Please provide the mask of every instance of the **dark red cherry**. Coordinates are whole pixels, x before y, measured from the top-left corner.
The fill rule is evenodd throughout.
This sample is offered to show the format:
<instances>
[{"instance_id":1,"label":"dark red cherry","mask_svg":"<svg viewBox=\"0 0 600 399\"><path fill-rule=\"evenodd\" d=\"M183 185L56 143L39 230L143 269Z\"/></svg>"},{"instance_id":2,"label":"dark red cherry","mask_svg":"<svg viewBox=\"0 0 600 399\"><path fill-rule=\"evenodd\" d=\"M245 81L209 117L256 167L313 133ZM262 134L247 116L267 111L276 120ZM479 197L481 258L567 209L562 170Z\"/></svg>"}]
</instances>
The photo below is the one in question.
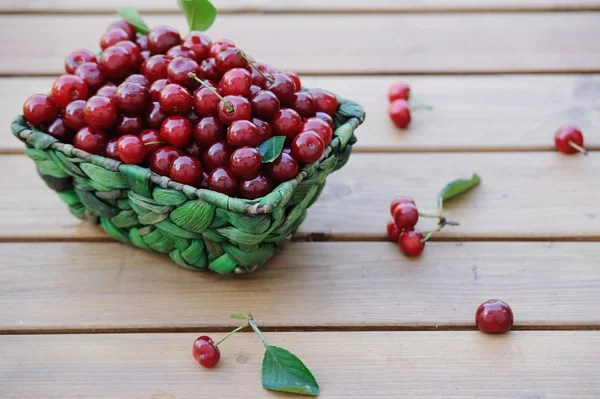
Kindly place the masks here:
<instances>
[{"instance_id":1,"label":"dark red cherry","mask_svg":"<svg viewBox=\"0 0 600 399\"><path fill-rule=\"evenodd\" d=\"M125 48L118 46L112 46L103 51L99 62L100 68L104 75L112 79L121 79L128 75L132 69L133 64L131 54Z\"/></svg>"},{"instance_id":2,"label":"dark red cherry","mask_svg":"<svg viewBox=\"0 0 600 399\"><path fill-rule=\"evenodd\" d=\"M215 63L216 67L220 74L224 74L228 71L235 68L245 68L248 64L246 60L239 54L240 50L234 47L228 47L216 54L215 59Z\"/></svg>"},{"instance_id":3,"label":"dark red cherry","mask_svg":"<svg viewBox=\"0 0 600 399\"><path fill-rule=\"evenodd\" d=\"M81 65L85 63L90 62L96 63L96 55L89 50L85 49L78 49L71 53L65 60L65 69L68 74L74 74L76 69Z\"/></svg>"},{"instance_id":4,"label":"dark red cherry","mask_svg":"<svg viewBox=\"0 0 600 399\"><path fill-rule=\"evenodd\" d=\"M507 303L499 300L493 299L482 303L477 309L475 317L477 326L482 332L491 334L498 333L503 333L510 330L514 321L513 311Z\"/></svg>"},{"instance_id":5,"label":"dark red cherry","mask_svg":"<svg viewBox=\"0 0 600 399\"><path fill-rule=\"evenodd\" d=\"M150 84L148 80L144 75L138 74L134 74L127 77L124 82L135 83L139 84L149 89L150 85Z\"/></svg>"},{"instance_id":6,"label":"dark red cherry","mask_svg":"<svg viewBox=\"0 0 600 399\"><path fill-rule=\"evenodd\" d=\"M55 119L58 111L54 101L50 96L42 94L36 94L28 97L23 106L23 114L26 120L32 125L39 125L47 123Z\"/></svg>"},{"instance_id":7,"label":"dark red cherry","mask_svg":"<svg viewBox=\"0 0 600 399\"><path fill-rule=\"evenodd\" d=\"M121 112L130 113L138 113L147 109L151 101L150 93L148 89L140 84L128 82L124 82L118 86L114 98L116 104Z\"/></svg>"},{"instance_id":8,"label":"dark red cherry","mask_svg":"<svg viewBox=\"0 0 600 399\"><path fill-rule=\"evenodd\" d=\"M196 59L196 54L191 49L186 47L183 45L178 45L171 48L167 51L166 55L174 59L178 57L182 57L187 58L194 60Z\"/></svg>"},{"instance_id":9,"label":"dark red cherry","mask_svg":"<svg viewBox=\"0 0 600 399\"><path fill-rule=\"evenodd\" d=\"M390 211L392 215L393 215L396 208L397 207L404 204L411 204L415 206L416 207L415 201L410 197L408 196L398 196L394 198L395 199L391 202Z\"/></svg>"},{"instance_id":10,"label":"dark red cherry","mask_svg":"<svg viewBox=\"0 0 600 399\"><path fill-rule=\"evenodd\" d=\"M283 71L283 73L284 73L291 78L295 85L296 89L297 92L302 90L302 87L301 82L299 77L295 72L289 71Z\"/></svg>"},{"instance_id":11,"label":"dark red cherry","mask_svg":"<svg viewBox=\"0 0 600 399\"><path fill-rule=\"evenodd\" d=\"M63 119L59 117L49 124L46 129L45 132L59 141L65 143L69 143L72 139L75 131L70 130L65 124Z\"/></svg>"},{"instance_id":12,"label":"dark red cherry","mask_svg":"<svg viewBox=\"0 0 600 399\"><path fill-rule=\"evenodd\" d=\"M144 126L144 122L141 116L132 114L133 115L121 115L118 120L115 128L115 132L117 136L130 135L137 135L143 130Z\"/></svg>"},{"instance_id":13,"label":"dark red cherry","mask_svg":"<svg viewBox=\"0 0 600 399\"><path fill-rule=\"evenodd\" d=\"M211 338L207 336L200 336L194 341L192 353L194 358L200 363L203 367L208 368L214 367L219 361L220 357L220 351Z\"/></svg>"},{"instance_id":14,"label":"dark red cherry","mask_svg":"<svg viewBox=\"0 0 600 399\"><path fill-rule=\"evenodd\" d=\"M215 56L226 48L235 47L235 44L230 40L226 39L222 39L212 43L212 44L209 51L209 56L212 57L217 57Z\"/></svg>"},{"instance_id":15,"label":"dark red cherry","mask_svg":"<svg viewBox=\"0 0 600 399\"><path fill-rule=\"evenodd\" d=\"M191 31L183 42L183 46L184 46L192 50L195 54L195 60L199 63L209 57L210 48L212 44L211 40L205 34L198 32Z\"/></svg>"},{"instance_id":16,"label":"dark red cherry","mask_svg":"<svg viewBox=\"0 0 600 399\"><path fill-rule=\"evenodd\" d=\"M203 168L201 163L198 159L185 155L177 158L173 163L170 170L170 178L173 180L182 184L198 187L202 176Z\"/></svg>"},{"instance_id":17,"label":"dark red cherry","mask_svg":"<svg viewBox=\"0 0 600 399\"><path fill-rule=\"evenodd\" d=\"M160 148L165 145L165 144L160 137L158 130L152 129L146 129L141 132L138 137L144 144L146 148L146 152L150 155Z\"/></svg>"},{"instance_id":18,"label":"dark red cherry","mask_svg":"<svg viewBox=\"0 0 600 399\"><path fill-rule=\"evenodd\" d=\"M66 125L69 128L77 131L86 125L84 114L84 108L86 101L82 100L77 100L70 103L65 109L63 113L63 118Z\"/></svg>"},{"instance_id":19,"label":"dark red cherry","mask_svg":"<svg viewBox=\"0 0 600 399\"><path fill-rule=\"evenodd\" d=\"M140 48L142 52L149 51L148 39L148 35L146 34L142 34L138 33L136 36L135 41L139 48Z\"/></svg>"},{"instance_id":20,"label":"dark red cherry","mask_svg":"<svg viewBox=\"0 0 600 399\"><path fill-rule=\"evenodd\" d=\"M219 167L211 172L209 176L208 183L208 189L219 192L225 194L229 196L233 196L237 193L238 187L238 179L232 171L227 168Z\"/></svg>"},{"instance_id":21,"label":"dark red cherry","mask_svg":"<svg viewBox=\"0 0 600 399\"><path fill-rule=\"evenodd\" d=\"M575 126L571 125L567 125L562 127L556 132L555 137L555 146L557 150L563 153L568 154L574 154L580 152L587 154L587 151L583 148L584 142L584 138L582 133L580 129Z\"/></svg>"},{"instance_id":22,"label":"dark red cherry","mask_svg":"<svg viewBox=\"0 0 600 399\"><path fill-rule=\"evenodd\" d=\"M399 99L392 102L388 107L388 111L390 118L395 125L400 128L404 129L410 124L411 120L411 114L409 105L406 100Z\"/></svg>"},{"instance_id":23,"label":"dark red cherry","mask_svg":"<svg viewBox=\"0 0 600 399\"><path fill-rule=\"evenodd\" d=\"M163 123L160 130L160 135L163 141L173 146L181 148L186 146L192 141L192 124L188 118L181 116L173 115L175 116L169 116Z\"/></svg>"},{"instance_id":24,"label":"dark red cherry","mask_svg":"<svg viewBox=\"0 0 600 399\"><path fill-rule=\"evenodd\" d=\"M410 87L408 84L401 82L396 82L389 87L388 94L389 103L399 99L408 100L410 95Z\"/></svg>"},{"instance_id":25,"label":"dark red cherry","mask_svg":"<svg viewBox=\"0 0 600 399\"><path fill-rule=\"evenodd\" d=\"M170 61L167 70L170 82L192 89L197 85L197 81L189 76L190 73L197 75L199 74L199 65L192 59L182 57L178 57Z\"/></svg>"},{"instance_id":26,"label":"dark red cherry","mask_svg":"<svg viewBox=\"0 0 600 399\"><path fill-rule=\"evenodd\" d=\"M273 118L271 121L271 126L273 130L273 134L277 136L286 136L286 142L290 143L297 134L302 121L302 119L298 113L294 110L289 108L282 108Z\"/></svg>"},{"instance_id":27,"label":"dark red cherry","mask_svg":"<svg viewBox=\"0 0 600 399\"><path fill-rule=\"evenodd\" d=\"M143 142L137 136L131 135L125 135L120 137L117 143L117 151L122 162L129 164L138 164L144 161L147 155L147 150Z\"/></svg>"},{"instance_id":28,"label":"dark red cherry","mask_svg":"<svg viewBox=\"0 0 600 399\"><path fill-rule=\"evenodd\" d=\"M208 147L217 142L225 139L226 128L216 117L211 116L207 116L198 121L194 128L194 137L196 142L203 147Z\"/></svg>"},{"instance_id":29,"label":"dark red cherry","mask_svg":"<svg viewBox=\"0 0 600 399\"><path fill-rule=\"evenodd\" d=\"M256 85L262 89L266 89L268 84L266 79L262 74L269 76L276 72L271 68L268 65L258 62L253 65L249 65L245 68L251 73L252 81L253 85Z\"/></svg>"},{"instance_id":30,"label":"dark red cherry","mask_svg":"<svg viewBox=\"0 0 600 399\"><path fill-rule=\"evenodd\" d=\"M150 168L153 172L163 176L169 176L171 167L174 161L179 157L185 155L182 151L174 147L168 146L164 146L155 151L150 157L149 164Z\"/></svg>"},{"instance_id":31,"label":"dark red cherry","mask_svg":"<svg viewBox=\"0 0 600 399\"><path fill-rule=\"evenodd\" d=\"M71 102L77 100L86 100L88 97L88 88L85 82L77 76L73 75L63 75L55 80L52 87L52 96L55 103L58 107L63 108L67 106Z\"/></svg>"},{"instance_id":32,"label":"dark red cherry","mask_svg":"<svg viewBox=\"0 0 600 399\"><path fill-rule=\"evenodd\" d=\"M315 102L317 112L323 112L331 116L333 116L337 112L338 104L337 98L332 94L328 92L321 90L317 89L310 92Z\"/></svg>"},{"instance_id":33,"label":"dark red cherry","mask_svg":"<svg viewBox=\"0 0 600 399\"><path fill-rule=\"evenodd\" d=\"M115 44L115 46L124 48L130 54L131 64L131 71L137 71L140 67L144 61L140 48L133 42L129 40L125 40L119 42Z\"/></svg>"},{"instance_id":34,"label":"dark red cherry","mask_svg":"<svg viewBox=\"0 0 600 399\"><path fill-rule=\"evenodd\" d=\"M325 145L327 145L331 142L333 133L331 128L328 123L321 119L316 117L312 117L304 120L300 126L299 131L301 133L305 131L311 130L316 132L323 140Z\"/></svg>"},{"instance_id":35,"label":"dark red cherry","mask_svg":"<svg viewBox=\"0 0 600 399\"><path fill-rule=\"evenodd\" d=\"M232 172L241 178L249 178L255 176L259 171L262 165L262 159L258 150L253 147L242 147L235 150L231 155L229 162L229 166Z\"/></svg>"},{"instance_id":36,"label":"dark red cherry","mask_svg":"<svg viewBox=\"0 0 600 399\"><path fill-rule=\"evenodd\" d=\"M282 182L290 180L296 177L298 173L299 167L298 163L292 155L285 152L282 152L278 158L274 161L268 164L267 165L267 171L269 175L274 181L278 182Z\"/></svg>"},{"instance_id":37,"label":"dark red cherry","mask_svg":"<svg viewBox=\"0 0 600 399\"><path fill-rule=\"evenodd\" d=\"M215 62L215 58L209 58L202 61L200 65L199 74L200 79L205 80L220 81L221 75L216 68Z\"/></svg>"},{"instance_id":38,"label":"dark red cherry","mask_svg":"<svg viewBox=\"0 0 600 399\"><path fill-rule=\"evenodd\" d=\"M250 102L246 98L239 96L225 96L224 99L228 105L227 105L222 101L218 104L217 109L218 116L221 121L226 124L230 124L237 120L249 120L252 113L252 108ZM232 109L227 108L229 104Z\"/></svg>"},{"instance_id":39,"label":"dark red cherry","mask_svg":"<svg viewBox=\"0 0 600 399\"><path fill-rule=\"evenodd\" d=\"M160 97L160 93L163 88L169 84L169 81L166 79L160 79L155 81L150 85L149 92L150 90L151 100L154 102L158 102Z\"/></svg>"},{"instance_id":40,"label":"dark red cherry","mask_svg":"<svg viewBox=\"0 0 600 399\"><path fill-rule=\"evenodd\" d=\"M189 92L184 87L177 84L169 84L161 90L159 97L159 104L164 111L169 114L186 115L191 110L192 102L192 98Z\"/></svg>"},{"instance_id":41,"label":"dark red cherry","mask_svg":"<svg viewBox=\"0 0 600 399\"><path fill-rule=\"evenodd\" d=\"M296 110L301 117L306 118L315 116L316 112L316 105L310 93L301 91L295 93L292 104L292 108Z\"/></svg>"},{"instance_id":42,"label":"dark red cherry","mask_svg":"<svg viewBox=\"0 0 600 399\"><path fill-rule=\"evenodd\" d=\"M255 118L251 119L252 124L253 123L258 127L259 133L260 143L261 143L271 138L273 135L271 127L269 123L261 119Z\"/></svg>"},{"instance_id":43,"label":"dark red cherry","mask_svg":"<svg viewBox=\"0 0 600 399\"><path fill-rule=\"evenodd\" d=\"M411 229L415 226L418 221L419 215L418 209L414 203L401 203L395 207L392 215L396 224L400 230Z\"/></svg>"},{"instance_id":44,"label":"dark red cherry","mask_svg":"<svg viewBox=\"0 0 600 399\"><path fill-rule=\"evenodd\" d=\"M125 40L129 40L130 37L126 31L120 28L113 28L104 33L101 37L100 42L100 46L102 50L114 45L118 42Z\"/></svg>"},{"instance_id":45,"label":"dark red cherry","mask_svg":"<svg viewBox=\"0 0 600 399\"><path fill-rule=\"evenodd\" d=\"M251 200L263 197L269 194L273 189L273 184L271 180L267 175L261 173L253 177L240 181L239 192L239 197Z\"/></svg>"},{"instance_id":46,"label":"dark red cherry","mask_svg":"<svg viewBox=\"0 0 600 399\"><path fill-rule=\"evenodd\" d=\"M295 85L292 79L287 75L283 73L276 73L271 76L273 81L268 83L267 89L271 91L276 95L280 102L284 106L290 106L293 104L295 89Z\"/></svg>"},{"instance_id":47,"label":"dark red cherry","mask_svg":"<svg viewBox=\"0 0 600 399\"><path fill-rule=\"evenodd\" d=\"M324 154L325 145L320 136L315 132L310 130L299 134L293 140L291 148L292 153L295 159L304 164L310 164L315 162Z\"/></svg>"},{"instance_id":48,"label":"dark red cherry","mask_svg":"<svg viewBox=\"0 0 600 399\"><path fill-rule=\"evenodd\" d=\"M75 75L82 79L86 84L88 88L89 93L95 93L99 89L106 83L106 79L100 69L99 65L94 62L88 62L80 65L75 71Z\"/></svg>"},{"instance_id":49,"label":"dark red cherry","mask_svg":"<svg viewBox=\"0 0 600 399\"><path fill-rule=\"evenodd\" d=\"M397 226L393 220L389 221L388 221L386 228L387 228L388 239L389 237L392 242L398 242L399 236L401 232L401 231Z\"/></svg>"},{"instance_id":50,"label":"dark red cherry","mask_svg":"<svg viewBox=\"0 0 600 399\"><path fill-rule=\"evenodd\" d=\"M261 90L252 97L250 101L252 106L253 113L259 117L267 119L270 119L274 117L280 109L280 102L276 95L273 92L265 90Z\"/></svg>"},{"instance_id":51,"label":"dark red cherry","mask_svg":"<svg viewBox=\"0 0 600 399\"><path fill-rule=\"evenodd\" d=\"M136 34L136 30L134 26L127 22L123 20L119 20L110 24L107 30L108 31L112 29L118 29L116 28L122 29L126 32L127 32L129 38L131 39L135 38Z\"/></svg>"},{"instance_id":52,"label":"dark red cherry","mask_svg":"<svg viewBox=\"0 0 600 399\"><path fill-rule=\"evenodd\" d=\"M109 99L114 99L115 93L116 95L117 86L111 83L108 83L99 89L96 93L97 96L101 96L111 98Z\"/></svg>"},{"instance_id":53,"label":"dark red cherry","mask_svg":"<svg viewBox=\"0 0 600 399\"><path fill-rule=\"evenodd\" d=\"M149 107L145 115L146 124L153 129L159 129L164 121L168 116L161 108L159 102L153 102Z\"/></svg>"},{"instance_id":54,"label":"dark red cherry","mask_svg":"<svg viewBox=\"0 0 600 399\"><path fill-rule=\"evenodd\" d=\"M168 79L168 70L167 72L168 65L171 59L165 55L154 55L147 59L142 65L141 69L141 73L151 82L161 79Z\"/></svg>"},{"instance_id":55,"label":"dark red cherry","mask_svg":"<svg viewBox=\"0 0 600 399\"><path fill-rule=\"evenodd\" d=\"M255 147L260 144L260 137L258 129L252 122L245 120L238 120L233 122L232 122L227 131L226 137L228 144L236 148L246 146Z\"/></svg>"},{"instance_id":56,"label":"dark red cherry","mask_svg":"<svg viewBox=\"0 0 600 399\"><path fill-rule=\"evenodd\" d=\"M110 158L114 160L121 161L121 160L118 153L117 147L117 143L119 138L113 138L108 141L105 148L104 155L104 156Z\"/></svg>"},{"instance_id":57,"label":"dark red cherry","mask_svg":"<svg viewBox=\"0 0 600 399\"><path fill-rule=\"evenodd\" d=\"M219 85L222 91L226 95L239 95L244 97L248 97L250 93L251 80L251 76L249 72L242 68L235 68L227 71L222 77Z\"/></svg>"},{"instance_id":58,"label":"dark red cherry","mask_svg":"<svg viewBox=\"0 0 600 399\"><path fill-rule=\"evenodd\" d=\"M148 37L148 47L152 54L164 54L172 47L177 45L181 43L181 38L177 30L167 26L159 26L154 28L149 32Z\"/></svg>"},{"instance_id":59,"label":"dark red cherry","mask_svg":"<svg viewBox=\"0 0 600 399\"><path fill-rule=\"evenodd\" d=\"M217 111L218 105L221 101L219 97L211 90L205 87L201 87L194 93L193 100L193 105L195 110L198 115L202 116L217 115ZM215 90L220 96L224 96L220 88L216 88Z\"/></svg>"},{"instance_id":60,"label":"dark red cherry","mask_svg":"<svg viewBox=\"0 0 600 399\"><path fill-rule=\"evenodd\" d=\"M332 117L329 115L323 112L317 112L316 115L316 117L323 120L329 124L329 125L332 129L332 131L335 130L335 123Z\"/></svg>"},{"instance_id":61,"label":"dark red cherry","mask_svg":"<svg viewBox=\"0 0 600 399\"><path fill-rule=\"evenodd\" d=\"M424 237L419 231L411 229L400 232L398 239L398 244L403 253L408 256L419 256L423 251L425 247L425 242L420 242Z\"/></svg>"},{"instance_id":62,"label":"dark red cherry","mask_svg":"<svg viewBox=\"0 0 600 399\"><path fill-rule=\"evenodd\" d=\"M255 95L262 90L259 86L253 84L253 85L250 86L250 93L249 98L251 98Z\"/></svg>"},{"instance_id":63,"label":"dark red cherry","mask_svg":"<svg viewBox=\"0 0 600 399\"><path fill-rule=\"evenodd\" d=\"M209 147L204 155L203 159L205 167L209 170L214 169L218 167L226 167L229 165L229 161L231 154L234 150L224 141L220 141L213 144Z\"/></svg>"},{"instance_id":64,"label":"dark red cherry","mask_svg":"<svg viewBox=\"0 0 600 399\"><path fill-rule=\"evenodd\" d=\"M101 129L108 129L115 125L117 121L118 113L117 108L113 101L110 98L101 96L94 96L88 99L84 107L84 114L85 122L89 125Z\"/></svg>"},{"instance_id":65,"label":"dark red cherry","mask_svg":"<svg viewBox=\"0 0 600 399\"><path fill-rule=\"evenodd\" d=\"M103 130L87 126L78 131L75 135L73 141L73 145L77 148L87 152L91 154L100 154L104 151L107 141L107 135Z\"/></svg>"}]
</instances>

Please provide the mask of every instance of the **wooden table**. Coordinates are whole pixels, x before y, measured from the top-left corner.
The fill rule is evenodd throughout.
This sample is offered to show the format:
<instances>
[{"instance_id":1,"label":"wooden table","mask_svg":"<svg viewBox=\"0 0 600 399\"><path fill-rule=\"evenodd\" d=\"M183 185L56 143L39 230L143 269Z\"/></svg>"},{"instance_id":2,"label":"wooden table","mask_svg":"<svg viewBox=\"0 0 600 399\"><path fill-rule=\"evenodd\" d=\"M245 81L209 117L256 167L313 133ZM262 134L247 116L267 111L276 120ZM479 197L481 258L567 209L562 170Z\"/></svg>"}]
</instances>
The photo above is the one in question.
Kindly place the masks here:
<instances>
[{"instance_id":1,"label":"wooden table","mask_svg":"<svg viewBox=\"0 0 600 399\"><path fill-rule=\"evenodd\" d=\"M331 176L319 202L310 211L293 244L260 271L238 279L180 269L164 257L114 243L103 232L72 217L58 198L46 188L7 127L28 94L47 91L67 54L77 47L93 48L119 5L137 6L151 25L168 24L187 31L173 0L53 0L39 1L5 0L0 5L0 120L6 131L0 138L0 168L4 177L0 195L0 398L284 398L260 388L261 343L247 332L223 345L223 358L217 370L203 371L191 357L191 342L203 331L217 339L237 323L227 317L233 311L252 312L273 342L299 354L321 382L323 398L600 398L600 159L597 154L569 157L553 152L553 133L561 123L575 123L585 131L588 149L600 150L600 11L599 0L276 0L216 0L222 14L209 32L213 38L228 37L258 59L300 72L306 85L326 88L363 104L369 117L358 133L359 142L347 168ZM434 209L436 193L447 181L480 173L482 186L447 205L447 215L461 220L460 227L445 229L418 259L407 259L384 236L390 200L397 194L411 194L422 209ZM409 131L395 130L387 116L386 88L397 79L411 83L414 93L434 104L435 111L416 113ZM511 303L516 320L513 332L490 337L475 330L473 313L481 301L497 297Z\"/></svg>"}]
</instances>

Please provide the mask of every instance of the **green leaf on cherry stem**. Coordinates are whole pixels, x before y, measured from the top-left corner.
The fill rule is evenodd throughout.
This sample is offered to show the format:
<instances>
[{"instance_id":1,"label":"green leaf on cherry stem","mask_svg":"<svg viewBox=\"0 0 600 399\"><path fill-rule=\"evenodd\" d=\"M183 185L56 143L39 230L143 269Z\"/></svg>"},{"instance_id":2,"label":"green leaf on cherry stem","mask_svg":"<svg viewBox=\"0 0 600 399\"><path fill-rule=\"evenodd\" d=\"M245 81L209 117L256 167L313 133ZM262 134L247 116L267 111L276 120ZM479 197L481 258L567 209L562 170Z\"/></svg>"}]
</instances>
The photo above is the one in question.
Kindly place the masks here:
<instances>
[{"instance_id":1,"label":"green leaf on cherry stem","mask_svg":"<svg viewBox=\"0 0 600 399\"><path fill-rule=\"evenodd\" d=\"M458 179L453 181L449 183L443 188L438 197L440 204L445 202L450 199L467 191L476 186L480 183L481 179L478 175L474 173L470 179Z\"/></svg>"},{"instance_id":2,"label":"green leaf on cherry stem","mask_svg":"<svg viewBox=\"0 0 600 399\"><path fill-rule=\"evenodd\" d=\"M262 365L262 386L266 389L304 395L313 396L317 396L320 391L319 385L311 372L298 357L285 349L266 344L266 349Z\"/></svg>"},{"instance_id":3,"label":"green leaf on cherry stem","mask_svg":"<svg viewBox=\"0 0 600 399\"><path fill-rule=\"evenodd\" d=\"M144 34L149 33L150 29L143 20L138 11L132 8L123 7L118 10L118 15L122 17L125 21L129 23L135 27L137 32Z\"/></svg>"},{"instance_id":4,"label":"green leaf on cherry stem","mask_svg":"<svg viewBox=\"0 0 600 399\"><path fill-rule=\"evenodd\" d=\"M247 320L248 318L248 316L243 314L239 312L235 312L230 314L230 318L243 320Z\"/></svg>"},{"instance_id":5,"label":"green leaf on cherry stem","mask_svg":"<svg viewBox=\"0 0 600 399\"><path fill-rule=\"evenodd\" d=\"M212 25L217 15L217 11L213 4L208 0L177 0L178 7L182 10L188 22L189 29L193 31L205 31Z\"/></svg>"},{"instance_id":6,"label":"green leaf on cherry stem","mask_svg":"<svg viewBox=\"0 0 600 399\"><path fill-rule=\"evenodd\" d=\"M268 163L272 162L279 157L283 149L285 141L285 136L275 136L262 143L259 147L259 151L262 158L262 163Z\"/></svg>"}]
</instances>

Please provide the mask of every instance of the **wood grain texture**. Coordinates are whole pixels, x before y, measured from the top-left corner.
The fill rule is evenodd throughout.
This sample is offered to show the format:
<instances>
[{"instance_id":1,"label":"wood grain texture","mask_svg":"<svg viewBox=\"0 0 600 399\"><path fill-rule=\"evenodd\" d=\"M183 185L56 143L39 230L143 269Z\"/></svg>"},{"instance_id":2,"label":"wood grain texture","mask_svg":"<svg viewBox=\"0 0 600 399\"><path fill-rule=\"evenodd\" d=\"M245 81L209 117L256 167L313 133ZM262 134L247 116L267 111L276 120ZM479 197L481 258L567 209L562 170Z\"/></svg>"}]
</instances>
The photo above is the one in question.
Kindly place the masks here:
<instances>
[{"instance_id":1,"label":"wood grain texture","mask_svg":"<svg viewBox=\"0 0 600 399\"><path fill-rule=\"evenodd\" d=\"M392 73L460 73L537 72L583 72L600 71L600 42L593 39L600 35L599 14L586 12L544 14L524 13L384 15L371 15L367 18L357 15L227 15L220 17L208 33L215 38L227 36L257 59L274 65L282 69L293 69L300 73L354 74ZM0 61L0 75L55 74L62 72L64 56L79 47L97 48L100 36L114 16L82 15L5 15L0 17L0 35L14 39L0 43L0 51L12 55ZM148 16L147 21L150 26L166 24L185 31L185 21L181 16L170 15L166 16ZM276 31L278 40L264 41ZM312 29L304 29L308 23Z\"/></svg>"},{"instance_id":2,"label":"wood grain texture","mask_svg":"<svg viewBox=\"0 0 600 399\"><path fill-rule=\"evenodd\" d=\"M386 328L419 329L474 328L474 314L477 304L497 296L510 304L515 314L516 328L598 328L600 324L597 302L600 285L596 243L429 243L422 257L414 260L404 257L395 243L292 243L259 271L253 274L232 279L205 273L193 272L171 263L168 257L149 253L119 244L95 243L0 243L0 273L2 305L0 309L0 332L10 332L169 331L233 327L239 322L226 317L231 311L253 312L266 327L339 328Z\"/></svg>"},{"instance_id":3,"label":"wood grain texture","mask_svg":"<svg viewBox=\"0 0 600 399\"><path fill-rule=\"evenodd\" d=\"M558 153L521 153L364 154L354 154L342 171L332 174L319 200L308 212L308 217L299 230L299 236L335 239L385 239L385 223L390 219L389 204L395 196L404 194L413 196L422 211L435 210L437 193L448 182L460 177L470 177L473 172L479 173L483 182L478 188L446 205L446 215L461 222L460 226L446 228L438 237L451 240L514 239L600 239L600 191L596 180L600 169L600 158L596 152L587 157L579 156L568 156ZM33 162L21 154L0 156L0 170L13 170L11 179L6 180L0 192L0 240L64 240L109 239L104 233L87 223L81 222L71 215L55 194L46 187L36 174ZM418 227L425 230L434 226L433 219L419 221Z\"/></svg>"},{"instance_id":4,"label":"wood grain texture","mask_svg":"<svg viewBox=\"0 0 600 399\"><path fill-rule=\"evenodd\" d=\"M498 336L492 336L474 332L270 333L266 336L270 341L297 354L314 373L322 388L321 398L487 398L491 399L516 398L588 399L600 396L600 381L597 377L600 372L600 331L566 332L514 332ZM263 391L260 382L261 364L264 348L253 333L243 333L223 344L221 361L215 370L203 370L191 356L191 344L198 334L162 334L7 336L0 337L0 389L6 397L17 399L42 398L70 399L118 397L122 399L152 398L156 399L215 398L291 398L295 396Z\"/></svg>"},{"instance_id":5,"label":"wood grain texture","mask_svg":"<svg viewBox=\"0 0 600 399\"><path fill-rule=\"evenodd\" d=\"M345 77L303 76L303 85L328 89L344 97L354 99L364 107L368 116L360 131L360 139L355 147L357 151L411 152L418 151L525 151L553 150L553 135L559 126L568 123L578 125L585 132L587 148L600 150L600 75L528 75L524 76L459 76ZM23 102L30 94L49 91L54 78L37 78L0 78L0 126L9 126L14 116L20 113ZM395 81L407 81L411 86L414 94L434 105L434 111L415 111L409 130L398 130L390 121L387 111L387 89ZM0 139L0 152L22 152L24 146L10 134L1 134Z\"/></svg>"}]
</instances>

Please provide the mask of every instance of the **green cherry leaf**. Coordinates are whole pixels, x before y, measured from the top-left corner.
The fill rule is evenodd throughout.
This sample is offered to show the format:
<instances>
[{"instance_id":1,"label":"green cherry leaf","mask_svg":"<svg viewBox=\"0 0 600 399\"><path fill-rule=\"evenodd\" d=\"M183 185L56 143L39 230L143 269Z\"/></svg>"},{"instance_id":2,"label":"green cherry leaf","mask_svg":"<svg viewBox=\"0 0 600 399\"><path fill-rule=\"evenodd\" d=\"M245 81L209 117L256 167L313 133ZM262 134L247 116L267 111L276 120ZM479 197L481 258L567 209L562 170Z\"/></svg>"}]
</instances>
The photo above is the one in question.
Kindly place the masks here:
<instances>
[{"instance_id":1,"label":"green cherry leaf","mask_svg":"<svg viewBox=\"0 0 600 399\"><path fill-rule=\"evenodd\" d=\"M448 200L469 190L479 184L481 180L479 176L474 173L470 179L458 179L453 181L449 183L443 188L438 197L440 203L446 202Z\"/></svg>"},{"instance_id":2,"label":"green cherry leaf","mask_svg":"<svg viewBox=\"0 0 600 399\"><path fill-rule=\"evenodd\" d=\"M177 4L184 14L188 22L189 28L192 31L205 31L212 25L217 15L217 11L213 4L208 0L177 0Z\"/></svg>"},{"instance_id":3,"label":"green cherry leaf","mask_svg":"<svg viewBox=\"0 0 600 399\"><path fill-rule=\"evenodd\" d=\"M274 161L280 155L284 145L285 141L285 136L275 136L262 143L259 147L259 151L262 158L262 163L269 163Z\"/></svg>"},{"instance_id":4,"label":"green cherry leaf","mask_svg":"<svg viewBox=\"0 0 600 399\"><path fill-rule=\"evenodd\" d=\"M137 32L145 34L149 33L150 29L143 20L138 11L132 8L123 7L118 10L118 15L122 17L125 21L129 23L135 27Z\"/></svg>"},{"instance_id":5,"label":"green cherry leaf","mask_svg":"<svg viewBox=\"0 0 600 399\"><path fill-rule=\"evenodd\" d=\"M267 345L262 365L262 385L266 389L304 395L313 396L317 396L320 391L319 385L311 372L297 356L282 348Z\"/></svg>"},{"instance_id":6,"label":"green cherry leaf","mask_svg":"<svg viewBox=\"0 0 600 399\"><path fill-rule=\"evenodd\" d=\"M243 320L247 320L248 318L248 316L243 314L239 312L235 312L230 314L230 318Z\"/></svg>"}]
</instances>

